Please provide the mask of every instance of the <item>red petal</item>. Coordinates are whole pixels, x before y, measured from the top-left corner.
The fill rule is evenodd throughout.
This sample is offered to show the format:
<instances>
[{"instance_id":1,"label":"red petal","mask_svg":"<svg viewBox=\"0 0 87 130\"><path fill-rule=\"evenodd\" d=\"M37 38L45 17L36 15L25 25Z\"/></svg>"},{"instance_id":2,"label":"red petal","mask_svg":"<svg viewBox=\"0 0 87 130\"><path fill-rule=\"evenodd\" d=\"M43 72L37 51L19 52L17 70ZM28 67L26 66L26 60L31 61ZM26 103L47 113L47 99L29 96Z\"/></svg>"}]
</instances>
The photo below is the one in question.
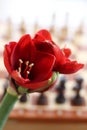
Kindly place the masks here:
<instances>
[{"instance_id":1,"label":"red petal","mask_svg":"<svg viewBox=\"0 0 87 130\"><path fill-rule=\"evenodd\" d=\"M12 52L14 48L17 43L15 42L10 42L9 45L5 45L4 54L3 53L4 57L4 62L5 66L7 69L10 74L12 70L11 66L10 57Z\"/></svg>"},{"instance_id":2,"label":"red petal","mask_svg":"<svg viewBox=\"0 0 87 130\"><path fill-rule=\"evenodd\" d=\"M43 29L43 30L38 31L35 36L34 39L41 41L44 40L48 40L52 41L52 39L50 34L47 30Z\"/></svg>"},{"instance_id":3,"label":"red petal","mask_svg":"<svg viewBox=\"0 0 87 130\"><path fill-rule=\"evenodd\" d=\"M40 82L31 82L30 80L22 78L17 71L13 71L11 75L14 80L15 78L15 82L16 81L18 85L22 86L22 87L34 90L42 87L47 86L49 81L47 80Z\"/></svg>"},{"instance_id":4,"label":"red petal","mask_svg":"<svg viewBox=\"0 0 87 130\"><path fill-rule=\"evenodd\" d=\"M37 50L41 51L54 55L56 58L54 69L55 71L55 69L58 65L59 64L64 64L66 60L66 57L65 56L59 47L54 43L50 41L44 41L42 42L34 40L36 48L37 48Z\"/></svg>"},{"instance_id":5,"label":"red petal","mask_svg":"<svg viewBox=\"0 0 87 130\"><path fill-rule=\"evenodd\" d=\"M18 71L12 71L11 76L15 81L19 83L20 86L22 84L24 87L24 84L28 82L29 84L30 82L30 80L29 79L25 79L22 77L21 76Z\"/></svg>"},{"instance_id":6,"label":"red petal","mask_svg":"<svg viewBox=\"0 0 87 130\"><path fill-rule=\"evenodd\" d=\"M55 57L53 55L46 53L40 52L38 51L36 55L34 64L35 64L32 69L30 73L31 73L32 79L34 82L38 81L42 81L48 79L46 78L50 78L48 77L52 74L52 70L55 62Z\"/></svg>"},{"instance_id":7,"label":"red petal","mask_svg":"<svg viewBox=\"0 0 87 130\"><path fill-rule=\"evenodd\" d=\"M15 47L12 53L11 60L12 65L13 69L16 69L18 65L18 60L21 59L25 61L29 60L30 62L32 58L33 60L33 58L35 54L35 47L34 46L31 38L30 35L26 34L28 35L25 35L20 39L18 43Z\"/></svg>"},{"instance_id":8,"label":"red petal","mask_svg":"<svg viewBox=\"0 0 87 130\"><path fill-rule=\"evenodd\" d=\"M17 71L13 71L11 75L14 80L20 85L24 87L31 88L31 89L38 88L41 86L43 86L48 83L46 82L48 81L44 82L44 80L47 80L52 76L52 71L53 65L55 61L55 57L53 56L42 52L41 54L41 52L37 52L37 54L35 58L35 68L34 65L30 73L31 75L34 79L30 81L29 79L25 79L22 77L21 76ZM41 83L38 83L39 82ZM32 88L33 87L35 88Z\"/></svg>"},{"instance_id":9,"label":"red petal","mask_svg":"<svg viewBox=\"0 0 87 130\"><path fill-rule=\"evenodd\" d=\"M64 64L65 62L65 58L66 60L65 56L61 50L58 45L55 44L52 40L50 33L46 30L42 30L38 32L35 36L33 40L34 40L35 45L37 49L37 50L46 52L51 54L55 56L56 58L55 67L54 65L54 70L55 70L59 63L60 64Z\"/></svg>"},{"instance_id":10,"label":"red petal","mask_svg":"<svg viewBox=\"0 0 87 130\"><path fill-rule=\"evenodd\" d=\"M82 68L83 68L84 65L76 62L77 61L72 61L68 62L66 64L62 65L61 64L58 68L58 71L63 74L71 74L76 72Z\"/></svg>"},{"instance_id":11,"label":"red petal","mask_svg":"<svg viewBox=\"0 0 87 130\"><path fill-rule=\"evenodd\" d=\"M50 85L49 86L48 81L47 79L47 83L41 87L34 89L33 89L29 92L44 92L48 90L54 86L56 84L57 80L57 79ZM45 82L46 82L46 81L45 80Z\"/></svg>"},{"instance_id":12,"label":"red petal","mask_svg":"<svg viewBox=\"0 0 87 130\"><path fill-rule=\"evenodd\" d=\"M63 48L62 50L67 58L68 57L71 55L71 50L68 48Z\"/></svg>"},{"instance_id":13,"label":"red petal","mask_svg":"<svg viewBox=\"0 0 87 130\"><path fill-rule=\"evenodd\" d=\"M29 83L25 84L20 83L21 86L25 87L23 88L28 88L33 90L37 89L42 88L45 86L47 86L49 82L47 81L49 80L44 80L46 81L39 82L33 83L35 82L31 83L27 84ZM24 85L25 86L23 86L23 85Z\"/></svg>"},{"instance_id":14,"label":"red petal","mask_svg":"<svg viewBox=\"0 0 87 130\"><path fill-rule=\"evenodd\" d=\"M56 63L54 67L55 72L56 71L55 68L60 64L64 64L66 62L66 58L63 53L59 47L59 46L54 43L53 46L54 50L54 54L56 58Z\"/></svg>"}]
</instances>

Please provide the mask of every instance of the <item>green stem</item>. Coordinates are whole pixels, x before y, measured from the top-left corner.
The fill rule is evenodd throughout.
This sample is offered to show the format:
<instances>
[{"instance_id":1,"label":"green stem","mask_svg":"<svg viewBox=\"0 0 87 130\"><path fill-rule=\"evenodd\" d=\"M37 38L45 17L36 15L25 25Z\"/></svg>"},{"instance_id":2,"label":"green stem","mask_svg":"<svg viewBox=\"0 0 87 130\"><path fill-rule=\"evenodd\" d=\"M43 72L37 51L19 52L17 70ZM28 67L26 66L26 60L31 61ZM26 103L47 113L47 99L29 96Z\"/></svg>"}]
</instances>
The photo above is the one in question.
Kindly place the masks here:
<instances>
[{"instance_id":1,"label":"green stem","mask_svg":"<svg viewBox=\"0 0 87 130\"><path fill-rule=\"evenodd\" d=\"M14 94L10 93L9 94L8 90L0 106L0 130L3 130L3 128L8 118L9 114L11 111L14 105L18 98L18 96Z\"/></svg>"}]
</instances>

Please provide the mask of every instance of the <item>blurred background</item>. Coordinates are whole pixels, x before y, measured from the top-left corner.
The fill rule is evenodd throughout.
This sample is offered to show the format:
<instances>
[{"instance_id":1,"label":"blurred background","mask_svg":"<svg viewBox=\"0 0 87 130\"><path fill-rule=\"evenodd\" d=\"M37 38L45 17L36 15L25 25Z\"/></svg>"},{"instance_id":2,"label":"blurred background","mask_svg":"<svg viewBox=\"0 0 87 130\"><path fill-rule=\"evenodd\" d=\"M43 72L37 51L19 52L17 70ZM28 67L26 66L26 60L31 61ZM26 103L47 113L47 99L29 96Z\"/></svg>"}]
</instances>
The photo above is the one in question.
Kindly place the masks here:
<instances>
[{"instance_id":1,"label":"blurred background","mask_svg":"<svg viewBox=\"0 0 87 130\"><path fill-rule=\"evenodd\" d=\"M12 41L18 41L21 36L28 33L33 37L36 32L41 29L48 29L51 34L55 43L59 45L61 49L62 48L67 47L71 48L72 52L71 58L76 59L80 62L85 64L84 68L75 74L67 76L61 75L58 82L54 87L55 88L47 92L40 95L36 93L30 95L30 97L23 95L16 104L10 116L6 126L4 130L19 129L24 130L24 129L28 130L30 129L34 130L35 129L41 130L47 129L54 130L76 129L80 130L83 129L87 129L87 123L86 125L87 119L87 0L0 0L0 87L0 100L2 100L6 92L6 88L8 87L8 74L4 66L3 59L3 55L4 45ZM14 129L13 127L14 124Z\"/></svg>"}]
</instances>

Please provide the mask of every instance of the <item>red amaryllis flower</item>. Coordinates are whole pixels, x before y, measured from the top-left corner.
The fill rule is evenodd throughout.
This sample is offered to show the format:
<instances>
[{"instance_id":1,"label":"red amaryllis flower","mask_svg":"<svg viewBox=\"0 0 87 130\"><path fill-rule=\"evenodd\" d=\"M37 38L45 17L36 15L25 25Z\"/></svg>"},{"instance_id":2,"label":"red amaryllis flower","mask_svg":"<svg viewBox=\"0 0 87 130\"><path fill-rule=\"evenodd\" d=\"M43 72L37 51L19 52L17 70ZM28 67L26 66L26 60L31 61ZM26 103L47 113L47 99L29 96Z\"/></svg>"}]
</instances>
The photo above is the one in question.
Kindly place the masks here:
<instances>
[{"instance_id":1,"label":"red amaryllis flower","mask_svg":"<svg viewBox=\"0 0 87 130\"><path fill-rule=\"evenodd\" d=\"M18 42L10 42L9 44L5 45L4 56L4 63L10 75L15 81L19 86L30 89L34 91L42 91L47 88L56 81L57 77L56 72L59 72L64 74L68 74L73 73L77 71L83 67L83 64L79 64L75 61L72 61L68 59L69 54L69 50L68 48L66 52L64 49L62 50L53 42L49 32L46 30L42 30L38 32L33 39L27 34L22 37Z\"/></svg>"},{"instance_id":2,"label":"red amaryllis flower","mask_svg":"<svg viewBox=\"0 0 87 130\"><path fill-rule=\"evenodd\" d=\"M60 49L58 45L54 43L49 32L46 30L39 30L41 31L37 32L33 40L34 40L35 45L37 50L44 52L46 52L50 54L55 56L56 59L55 62L53 69L53 71L56 71L63 74L69 74L74 73L76 72L84 66L83 64L77 63L77 61L71 61L68 57L70 56L71 52L72 51L68 48Z\"/></svg>"},{"instance_id":3,"label":"red amaryllis flower","mask_svg":"<svg viewBox=\"0 0 87 130\"><path fill-rule=\"evenodd\" d=\"M9 44L5 45L4 56L4 63L8 71L11 76L15 81L17 84L26 88L34 90L36 89L40 89L40 87L42 91L44 86L45 90L48 84L49 84L51 79L53 75L53 74L52 70L55 62L55 56L48 53L39 51L35 49L34 43L30 36L30 35L26 34L28 35L24 35L18 42L10 42Z\"/></svg>"}]
</instances>

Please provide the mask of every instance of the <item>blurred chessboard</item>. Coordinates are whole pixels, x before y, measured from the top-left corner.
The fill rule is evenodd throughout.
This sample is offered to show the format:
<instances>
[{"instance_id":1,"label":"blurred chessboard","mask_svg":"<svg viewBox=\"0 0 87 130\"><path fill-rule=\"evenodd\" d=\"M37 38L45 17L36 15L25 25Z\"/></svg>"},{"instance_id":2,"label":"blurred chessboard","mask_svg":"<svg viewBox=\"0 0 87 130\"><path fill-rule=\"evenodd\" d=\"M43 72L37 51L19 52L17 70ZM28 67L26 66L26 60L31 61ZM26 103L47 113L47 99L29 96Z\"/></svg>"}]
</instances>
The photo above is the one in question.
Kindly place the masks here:
<instances>
[{"instance_id":1,"label":"blurred chessboard","mask_svg":"<svg viewBox=\"0 0 87 130\"><path fill-rule=\"evenodd\" d=\"M65 85L64 95L66 100L65 101L63 104L57 103L55 101L56 95L57 97L57 92L55 91L55 87L44 93L47 98L48 104L46 105L37 105L37 103L36 102L40 94L41 93L34 93L27 95L27 101L25 102L21 102L18 100L15 105L12 112L11 113L9 118L11 119L24 120L41 120L58 121L87 121L87 86L86 82L84 83L83 84L82 88L80 92L80 95L84 98L85 102L85 105L83 106L72 106L71 103L71 98L75 96L75 92L72 90L75 84L75 82L72 78L68 80L67 81ZM4 86L7 79L3 78L1 80L0 78L0 83L1 89L0 87L0 92L3 93L3 86Z\"/></svg>"},{"instance_id":2,"label":"blurred chessboard","mask_svg":"<svg viewBox=\"0 0 87 130\"><path fill-rule=\"evenodd\" d=\"M62 104L56 104L55 101L56 93L54 92L47 92L45 93L48 99L48 105L37 105L33 103L35 103L35 99L37 98L39 94L38 93L32 94L28 97L28 101L25 103L20 103L19 101L16 103L14 108L12 112L11 113L10 118L25 120L33 120L31 119L36 120L48 120L65 121L63 120L68 121L87 121L87 95L84 89L82 92L82 95L84 95L86 103L86 105L84 106L73 106L70 104L70 100L73 95L70 91L72 90L66 90L65 95L66 93L66 102Z\"/></svg>"},{"instance_id":3,"label":"blurred chessboard","mask_svg":"<svg viewBox=\"0 0 87 130\"><path fill-rule=\"evenodd\" d=\"M37 105L37 100L40 94L41 93L33 93L28 95L27 97L27 101L25 102L21 102L18 100L15 105L13 111L11 113L10 118L12 118L22 120L39 120L60 121L87 121L87 89L84 83L83 86L83 87L81 91L80 90L80 95L84 98L85 102L85 105L83 106L72 106L71 103L71 98L75 96L75 92L72 89L75 84L74 80L70 80L66 82L65 87L66 89L64 90L65 102L61 104L60 103L56 103L55 101L57 94L54 88L44 93L47 98L48 104L46 105Z\"/></svg>"}]
</instances>

